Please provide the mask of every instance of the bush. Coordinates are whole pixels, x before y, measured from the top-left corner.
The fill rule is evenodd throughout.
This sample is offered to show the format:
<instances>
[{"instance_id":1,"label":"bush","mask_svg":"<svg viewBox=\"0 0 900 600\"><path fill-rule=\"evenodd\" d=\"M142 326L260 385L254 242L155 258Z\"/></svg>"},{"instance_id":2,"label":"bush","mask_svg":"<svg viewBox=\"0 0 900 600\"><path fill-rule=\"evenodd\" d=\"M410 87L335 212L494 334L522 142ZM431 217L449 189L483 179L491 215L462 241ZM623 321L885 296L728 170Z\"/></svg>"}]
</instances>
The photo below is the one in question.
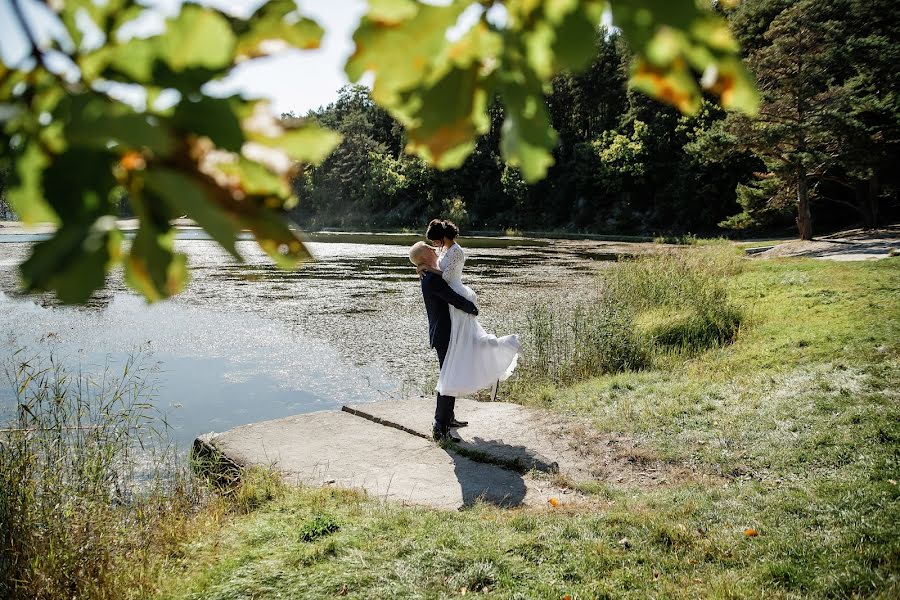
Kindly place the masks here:
<instances>
[{"instance_id":1,"label":"bush","mask_svg":"<svg viewBox=\"0 0 900 600\"><path fill-rule=\"evenodd\" d=\"M318 539L329 535L339 530L340 526L333 517L329 515L322 514L315 516L304 522L300 529L299 539L304 542L312 542Z\"/></svg>"},{"instance_id":2,"label":"bush","mask_svg":"<svg viewBox=\"0 0 900 600\"><path fill-rule=\"evenodd\" d=\"M701 246L682 250L646 255L633 260L621 262L617 269L612 269L607 279L605 293L612 303L628 306L637 316L635 320L639 334L648 337L651 345L690 351L697 351L732 342L739 329L742 316L738 308L731 303L724 280L740 270L740 259L728 246Z\"/></svg>"},{"instance_id":3,"label":"bush","mask_svg":"<svg viewBox=\"0 0 900 600\"><path fill-rule=\"evenodd\" d=\"M694 352L731 342L739 331L742 313L730 302L724 280L740 270L740 259L728 245L701 245L624 260L603 274L599 294L593 304L578 303L573 306L545 304L534 306L528 311L516 387L536 390L544 384L568 385L600 374L642 369L650 365L655 352L687 351Z\"/></svg>"},{"instance_id":4,"label":"bush","mask_svg":"<svg viewBox=\"0 0 900 600\"><path fill-rule=\"evenodd\" d=\"M452 221L461 228L469 226L469 216L465 202L461 197L453 197L443 201L441 217Z\"/></svg>"},{"instance_id":5,"label":"bush","mask_svg":"<svg viewBox=\"0 0 900 600\"><path fill-rule=\"evenodd\" d=\"M656 244L691 245L696 245L699 241L697 237L690 233L683 235L658 235L653 238L653 242Z\"/></svg>"}]
</instances>

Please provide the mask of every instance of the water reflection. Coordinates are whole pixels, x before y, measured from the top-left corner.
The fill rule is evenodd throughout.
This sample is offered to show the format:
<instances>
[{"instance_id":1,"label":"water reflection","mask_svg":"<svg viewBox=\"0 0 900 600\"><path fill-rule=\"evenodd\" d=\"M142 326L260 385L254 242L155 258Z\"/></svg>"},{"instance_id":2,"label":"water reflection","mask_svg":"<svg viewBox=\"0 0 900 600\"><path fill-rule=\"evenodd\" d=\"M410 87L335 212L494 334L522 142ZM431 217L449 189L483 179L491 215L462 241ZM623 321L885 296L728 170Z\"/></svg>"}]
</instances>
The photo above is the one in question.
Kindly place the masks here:
<instances>
[{"instance_id":1,"label":"water reflection","mask_svg":"<svg viewBox=\"0 0 900 600\"><path fill-rule=\"evenodd\" d=\"M110 276L107 289L97 294L85 308L59 307L49 295L18 298L15 267L28 254L28 243L0 243L0 350L7 357L18 347L42 348L47 334L54 333L56 351L70 362L98 366L109 360L121 362L138 347L149 351L149 360L158 365L156 405L168 413L182 444L204 431L227 429L245 423L421 391L436 378L437 362L427 347L427 325L417 278L407 258L407 243L351 243L345 236L337 241L308 243L316 260L295 271L278 270L251 240L236 242L247 262L239 264L213 242L202 239L179 239L176 248L188 254L192 280L185 292L173 301L149 306L125 289L120 272ZM482 323L500 335L518 331L530 304L563 295L570 299L591 295L595 272L618 254L599 242L505 243L500 247L467 248L466 281L479 295ZM0 391L8 402L12 390L5 386Z\"/></svg>"}]
</instances>

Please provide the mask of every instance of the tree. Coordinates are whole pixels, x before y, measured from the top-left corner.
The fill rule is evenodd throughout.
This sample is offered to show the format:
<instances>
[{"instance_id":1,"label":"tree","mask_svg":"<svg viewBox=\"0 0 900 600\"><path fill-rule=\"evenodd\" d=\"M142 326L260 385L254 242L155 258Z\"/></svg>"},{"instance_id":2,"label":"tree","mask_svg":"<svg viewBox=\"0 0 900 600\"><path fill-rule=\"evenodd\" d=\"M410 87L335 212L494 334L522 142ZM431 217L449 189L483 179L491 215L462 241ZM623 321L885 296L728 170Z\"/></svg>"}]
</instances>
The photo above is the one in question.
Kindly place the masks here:
<instances>
[{"instance_id":1,"label":"tree","mask_svg":"<svg viewBox=\"0 0 900 600\"><path fill-rule=\"evenodd\" d=\"M835 151L834 168L821 178L825 181L834 181L851 193L850 204L858 211L864 228L873 228L878 225L880 199L892 191L896 195L899 180L896 171L896 158L900 153L900 78L896 66L900 60L900 16L893 2L849 0L835 3L833 17L840 25L840 38L843 45L842 59L829 66L838 78L831 90L832 99L826 116L831 146Z\"/></svg>"},{"instance_id":2,"label":"tree","mask_svg":"<svg viewBox=\"0 0 900 600\"><path fill-rule=\"evenodd\" d=\"M127 283L152 301L180 291L187 279L186 256L174 251L171 219L188 214L237 259L241 259L234 242L240 229L251 229L261 247L282 267L295 267L307 254L301 241L282 216L295 202L289 180L298 163L320 164L339 143L340 137L310 119L277 121L262 102L210 96L204 84L224 76L237 64L286 48L315 48L323 32L317 24L299 14L293 0L269 0L247 18L188 3L157 34L145 38L129 37L128 27L148 9L132 0L69 0L47 4L66 34L40 44L18 1L10 0L17 25L29 40L32 55L18 64L0 66L0 119L5 137L0 162L12 166L8 199L24 220L58 222L54 238L37 244L20 269L26 290L53 290L63 302L81 302L104 283L107 269L124 262ZM693 0L586 0L582 2L457 0L440 7L414 0L372 0L353 37L357 48L345 66L352 81L374 72L373 99L406 128L406 150L442 168L460 166L477 146L476 139L490 129L489 107L496 96L503 105L500 154L531 183L545 176L556 140L544 98L545 88L561 70L579 71L589 63L597 29L607 6L636 54L633 85L688 112L697 109L701 93L698 77L724 106L752 112L758 103L751 80L738 59L739 49L722 19L712 11L699 9ZM141 227L126 254L113 216L123 189ZM123 103L114 91L122 83L142 92L146 100L138 106ZM467 9L478 21L459 37L446 35Z\"/></svg>"},{"instance_id":3,"label":"tree","mask_svg":"<svg viewBox=\"0 0 900 600\"><path fill-rule=\"evenodd\" d=\"M750 119L731 114L728 119L732 141L744 150L750 150L766 163L756 182L741 186L738 193L743 212L725 223L729 226L755 226L793 205L800 237L807 240L813 235L812 200L817 198L857 209L864 227L876 226L879 200L887 190L896 189L896 177L891 164L900 148L900 83L895 66L900 57L900 18L891 3L850 0L829 0L789 3L782 0L761 0L743 4L731 19L745 48L749 49L748 64L758 78L762 99L759 117Z\"/></svg>"},{"instance_id":4,"label":"tree","mask_svg":"<svg viewBox=\"0 0 900 600\"><path fill-rule=\"evenodd\" d=\"M835 50L835 29L818 0L803 0L784 9L773 19L763 36L768 43L753 51L748 58L750 69L757 74L762 99L759 115L754 119L731 116L731 124L736 137L762 159L770 173L795 190L797 227L801 239L811 239L813 233L810 203L810 180L814 173L826 170L830 160L825 133L829 99L828 91L831 74L828 68L833 59L829 54Z\"/></svg>"},{"instance_id":5,"label":"tree","mask_svg":"<svg viewBox=\"0 0 900 600\"><path fill-rule=\"evenodd\" d=\"M9 176L7 169L0 169L0 220L5 220L13 218L13 211L6 197L7 187L7 183Z\"/></svg>"}]
</instances>

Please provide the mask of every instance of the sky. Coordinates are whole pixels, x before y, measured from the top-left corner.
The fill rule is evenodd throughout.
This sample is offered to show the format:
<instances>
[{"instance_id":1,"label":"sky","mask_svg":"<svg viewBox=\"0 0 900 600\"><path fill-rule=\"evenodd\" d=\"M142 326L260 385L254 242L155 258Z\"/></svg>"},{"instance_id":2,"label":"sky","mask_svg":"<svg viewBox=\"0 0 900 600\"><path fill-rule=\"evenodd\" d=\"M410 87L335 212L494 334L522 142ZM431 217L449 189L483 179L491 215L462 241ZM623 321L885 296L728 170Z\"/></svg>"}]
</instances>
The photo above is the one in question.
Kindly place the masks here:
<instances>
[{"instance_id":1,"label":"sky","mask_svg":"<svg viewBox=\"0 0 900 600\"><path fill-rule=\"evenodd\" d=\"M320 49L309 51L289 51L280 55L252 61L246 67L240 66L236 68L230 83L234 90L242 90L253 95L272 98L276 113L292 111L299 115L332 101L337 97L337 90L349 82L342 67L353 50L352 34L366 6L365 0L305 0L300 3L301 12L317 21L326 31Z\"/></svg>"},{"instance_id":2,"label":"sky","mask_svg":"<svg viewBox=\"0 0 900 600\"><path fill-rule=\"evenodd\" d=\"M365 0L300 0L301 13L315 19L326 32L319 50L291 50L274 56L253 60L238 66L225 81L212 87L216 93L239 92L249 97L265 97L273 100L273 110L276 114L292 111L298 115L333 101L337 96L337 91L348 82L343 70L343 64L353 50L352 33L366 6ZM6 65L14 65L28 56L28 45L26 39L18 28L10 3L16 0L0 0L0 58ZM40 43L48 41L54 29L47 9L33 0L25 0L22 4ZM162 15L176 13L179 0L150 0L149 4L159 9L160 15L155 19L145 19L136 30L137 35L146 35L162 24ZM208 0L204 3L240 14L249 14L261 1L248 0Z\"/></svg>"},{"instance_id":3,"label":"sky","mask_svg":"<svg viewBox=\"0 0 900 600\"><path fill-rule=\"evenodd\" d=\"M237 66L225 81L212 83L205 91L216 95L239 93L250 98L270 98L274 114L290 112L300 115L331 102L337 98L337 91L348 82L342 66L353 50L352 34L366 8L367 0L298 0L301 13L316 20L326 30L320 48L315 50L291 50L269 57L252 60ZM23 60L28 60L29 48L26 38L17 25L11 2L19 1L40 44L46 44L53 38L65 38L65 32L45 4L38 0L0 0L0 60L7 65L16 65ZM144 0L155 12L135 21L128 35L147 36L162 30L165 16L176 15L182 0ZM198 0L203 3L241 16L249 16L264 0ZM458 22L447 34L450 39L464 34L479 17L481 8L476 4L463 13ZM116 86L107 93L139 107L143 101L143 94L139 89ZM487 12L488 20L501 27L506 18L501 5L496 5ZM85 31L86 44L103 42L99 30L92 39L90 31ZM58 63L62 72L66 67L59 57L50 55L49 64ZM446 4L448 0L423 0L432 4ZM604 17L604 25L611 26L611 17L608 12ZM364 77L360 83L371 85L371 80Z\"/></svg>"}]
</instances>

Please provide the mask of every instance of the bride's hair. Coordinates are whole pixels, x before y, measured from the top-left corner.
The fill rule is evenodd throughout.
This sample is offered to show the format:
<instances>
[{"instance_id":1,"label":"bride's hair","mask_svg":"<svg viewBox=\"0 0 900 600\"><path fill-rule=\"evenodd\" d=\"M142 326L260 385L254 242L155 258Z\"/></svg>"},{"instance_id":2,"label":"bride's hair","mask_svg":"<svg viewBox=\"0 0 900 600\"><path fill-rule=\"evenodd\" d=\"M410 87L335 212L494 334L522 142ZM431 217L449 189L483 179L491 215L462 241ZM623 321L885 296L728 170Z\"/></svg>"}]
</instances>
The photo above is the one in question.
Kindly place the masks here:
<instances>
[{"instance_id":1,"label":"bride's hair","mask_svg":"<svg viewBox=\"0 0 900 600\"><path fill-rule=\"evenodd\" d=\"M426 231L426 238L430 240L440 240L446 238L453 240L459 235L459 229L452 221L446 220L435 219L430 222Z\"/></svg>"}]
</instances>

